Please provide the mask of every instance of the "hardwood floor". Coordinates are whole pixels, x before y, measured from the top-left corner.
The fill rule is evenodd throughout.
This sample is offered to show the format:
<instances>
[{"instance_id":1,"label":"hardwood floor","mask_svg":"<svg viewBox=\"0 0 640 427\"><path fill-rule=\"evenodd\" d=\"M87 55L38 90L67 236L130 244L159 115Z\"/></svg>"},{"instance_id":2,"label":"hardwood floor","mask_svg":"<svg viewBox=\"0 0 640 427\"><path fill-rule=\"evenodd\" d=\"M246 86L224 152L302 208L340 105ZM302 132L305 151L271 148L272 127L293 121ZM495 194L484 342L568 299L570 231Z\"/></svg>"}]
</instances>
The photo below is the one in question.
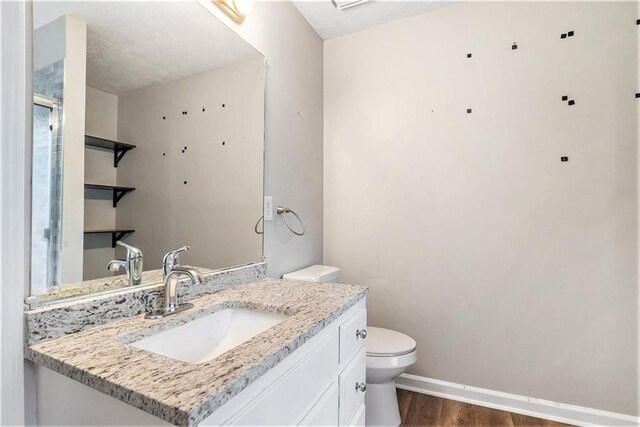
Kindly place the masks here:
<instances>
[{"instance_id":1,"label":"hardwood floor","mask_svg":"<svg viewBox=\"0 0 640 427\"><path fill-rule=\"evenodd\" d=\"M397 390L402 426L471 426L548 427L560 427L568 425L550 421L483 407L403 390Z\"/></svg>"}]
</instances>

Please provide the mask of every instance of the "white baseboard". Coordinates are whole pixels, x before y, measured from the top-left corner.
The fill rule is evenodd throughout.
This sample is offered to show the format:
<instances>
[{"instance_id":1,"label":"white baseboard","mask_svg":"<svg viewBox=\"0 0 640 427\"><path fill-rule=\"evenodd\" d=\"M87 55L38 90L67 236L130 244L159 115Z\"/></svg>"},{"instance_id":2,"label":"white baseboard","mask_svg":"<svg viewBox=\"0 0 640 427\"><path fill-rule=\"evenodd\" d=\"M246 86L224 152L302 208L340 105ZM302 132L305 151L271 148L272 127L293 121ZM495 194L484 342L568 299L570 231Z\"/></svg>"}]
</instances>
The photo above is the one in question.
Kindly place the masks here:
<instances>
[{"instance_id":1,"label":"white baseboard","mask_svg":"<svg viewBox=\"0 0 640 427\"><path fill-rule=\"evenodd\" d=\"M579 426L640 426L640 417L610 412L523 396L448 382L409 374L402 374L396 380L397 388L486 407Z\"/></svg>"}]
</instances>

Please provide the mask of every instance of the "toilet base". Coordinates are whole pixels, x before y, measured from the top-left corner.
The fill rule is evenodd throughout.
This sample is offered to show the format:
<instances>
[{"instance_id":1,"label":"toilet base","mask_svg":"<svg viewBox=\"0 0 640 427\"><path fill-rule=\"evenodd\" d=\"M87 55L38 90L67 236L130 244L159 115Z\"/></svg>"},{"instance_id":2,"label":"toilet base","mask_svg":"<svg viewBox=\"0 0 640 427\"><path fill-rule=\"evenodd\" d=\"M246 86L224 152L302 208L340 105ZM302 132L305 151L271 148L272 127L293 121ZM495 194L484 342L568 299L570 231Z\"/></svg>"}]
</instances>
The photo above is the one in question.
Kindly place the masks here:
<instances>
[{"instance_id":1,"label":"toilet base","mask_svg":"<svg viewBox=\"0 0 640 427\"><path fill-rule=\"evenodd\" d=\"M381 383L368 383L366 393L366 425L375 426L399 426L401 422L395 385L393 379L392 381Z\"/></svg>"}]
</instances>

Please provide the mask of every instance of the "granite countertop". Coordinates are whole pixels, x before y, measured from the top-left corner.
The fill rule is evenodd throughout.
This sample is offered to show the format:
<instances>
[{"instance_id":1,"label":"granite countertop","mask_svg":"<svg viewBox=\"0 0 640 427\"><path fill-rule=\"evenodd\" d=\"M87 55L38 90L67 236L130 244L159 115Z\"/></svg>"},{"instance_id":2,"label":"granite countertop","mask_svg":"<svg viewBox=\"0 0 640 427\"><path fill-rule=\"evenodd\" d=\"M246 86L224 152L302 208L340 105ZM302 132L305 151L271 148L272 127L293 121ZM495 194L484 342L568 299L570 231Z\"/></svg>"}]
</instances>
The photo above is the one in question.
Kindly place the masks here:
<instances>
[{"instance_id":1,"label":"granite countertop","mask_svg":"<svg viewBox=\"0 0 640 427\"><path fill-rule=\"evenodd\" d=\"M341 284L316 284L267 279L261 281L245 284L190 300L196 306L189 311L157 320L147 320L140 315L115 321L107 324L26 347L26 358L176 425L196 425L311 338L366 295L367 287ZM222 309L231 307L250 308L281 313L289 316L282 322L212 360L197 364L182 362L126 345L137 340Z\"/></svg>"},{"instance_id":2,"label":"granite countertop","mask_svg":"<svg viewBox=\"0 0 640 427\"><path fill-rule=\"evenodd\" d=\"M65 284L52 288L41 294L30 296L25 299L25 303L29 309L37 308L52 303L63 302L68 299L77 298L93 294L125 288L129 287L129 280L126 274L118 274L101 278L73 283ZM159 283L163 281L162 269L146 270L142 273L141 282L141 286ZM203 274L212 273L213 269L185 265L185 267L197 268Z\"/></svg>"}]
</instances>

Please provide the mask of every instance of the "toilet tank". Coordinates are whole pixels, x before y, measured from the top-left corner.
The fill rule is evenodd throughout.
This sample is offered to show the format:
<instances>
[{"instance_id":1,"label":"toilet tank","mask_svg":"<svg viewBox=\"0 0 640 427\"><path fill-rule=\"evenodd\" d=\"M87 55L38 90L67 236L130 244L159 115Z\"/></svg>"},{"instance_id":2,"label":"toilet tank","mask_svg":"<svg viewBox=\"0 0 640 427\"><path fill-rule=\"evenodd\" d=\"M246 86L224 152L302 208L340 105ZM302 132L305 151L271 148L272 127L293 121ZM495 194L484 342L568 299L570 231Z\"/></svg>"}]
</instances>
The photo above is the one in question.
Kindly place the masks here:
<instances>
[{"instance_id":1,"label":"toilet tank","mask_svg":"<svg viewBox=\"0 0 640 427\"><path fill-rule=\"evenodd\" d=\"M282 279L288 280L305 282L324 283L337 282L340 277L340 269L335 267L322 265L314 265L312 266L283 275Z\"/></svg>"}]
</instances>

